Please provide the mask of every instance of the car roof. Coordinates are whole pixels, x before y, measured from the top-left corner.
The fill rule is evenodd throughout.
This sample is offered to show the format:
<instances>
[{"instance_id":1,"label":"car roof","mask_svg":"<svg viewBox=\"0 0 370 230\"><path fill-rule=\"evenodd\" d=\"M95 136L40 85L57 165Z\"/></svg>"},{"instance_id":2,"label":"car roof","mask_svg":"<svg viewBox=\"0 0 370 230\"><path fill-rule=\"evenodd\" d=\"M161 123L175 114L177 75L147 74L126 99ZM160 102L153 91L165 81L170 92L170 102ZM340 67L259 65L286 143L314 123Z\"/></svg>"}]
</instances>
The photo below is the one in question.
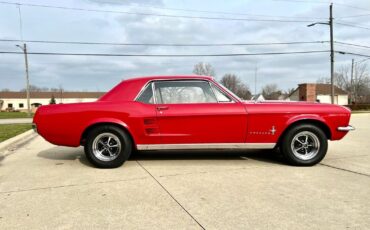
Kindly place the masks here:
<instances>
[{"instance_id":1,"label":"car roof","mask_svg":"<svg viewBox=\"0 0 370 230\"><path fill-rule=\"evenodd\" d=\"M210 76L196 75L160 75L156 76L145 76L129 78L122 81L138 81L144 80L148 81L155 80L173 80L188 79L192 79L207 80L211 80L214 78Z\"/></svg>"}]
</instances>

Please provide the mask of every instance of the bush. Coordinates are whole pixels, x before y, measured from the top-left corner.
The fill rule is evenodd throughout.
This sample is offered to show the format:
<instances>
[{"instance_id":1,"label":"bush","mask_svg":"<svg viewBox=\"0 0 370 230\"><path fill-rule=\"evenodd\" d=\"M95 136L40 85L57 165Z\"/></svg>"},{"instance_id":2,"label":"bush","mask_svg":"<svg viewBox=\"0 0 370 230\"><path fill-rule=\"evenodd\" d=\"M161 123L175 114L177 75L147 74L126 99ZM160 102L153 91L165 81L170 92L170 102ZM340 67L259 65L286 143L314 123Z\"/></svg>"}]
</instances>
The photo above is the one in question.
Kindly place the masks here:
<instances>
[{"instance_id":1,"label":"bush","mask_svg":"<svg viewBox=\"0 0 370 230\"><path fill-rule=\"evenodd\" d=\"M353 104L351 105L346 105L346 107L350 108L350 109L355 111L356 110L370 110L370 104Z\"/></svg>"}]
</instances>

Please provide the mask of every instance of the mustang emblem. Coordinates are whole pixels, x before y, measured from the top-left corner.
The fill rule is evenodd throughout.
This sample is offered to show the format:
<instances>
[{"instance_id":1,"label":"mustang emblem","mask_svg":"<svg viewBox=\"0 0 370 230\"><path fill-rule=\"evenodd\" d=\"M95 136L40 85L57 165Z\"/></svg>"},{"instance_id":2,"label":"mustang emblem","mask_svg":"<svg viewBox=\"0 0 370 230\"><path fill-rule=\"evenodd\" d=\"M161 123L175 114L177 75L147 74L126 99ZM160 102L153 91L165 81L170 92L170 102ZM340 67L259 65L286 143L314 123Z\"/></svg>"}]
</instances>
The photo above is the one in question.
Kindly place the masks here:
<instances>
[{"instance_id":1,"label":"mustang emblem","mask_svg":"<svg viewBox=\"0 0 370 230\"><path fill-rule=\"evenodd\" d=\"M272 129L270 130L269 130L273 136L274 135L275 135L276 130L274 125L273 127L272 125Z\"/></svg>"}]
</instances>

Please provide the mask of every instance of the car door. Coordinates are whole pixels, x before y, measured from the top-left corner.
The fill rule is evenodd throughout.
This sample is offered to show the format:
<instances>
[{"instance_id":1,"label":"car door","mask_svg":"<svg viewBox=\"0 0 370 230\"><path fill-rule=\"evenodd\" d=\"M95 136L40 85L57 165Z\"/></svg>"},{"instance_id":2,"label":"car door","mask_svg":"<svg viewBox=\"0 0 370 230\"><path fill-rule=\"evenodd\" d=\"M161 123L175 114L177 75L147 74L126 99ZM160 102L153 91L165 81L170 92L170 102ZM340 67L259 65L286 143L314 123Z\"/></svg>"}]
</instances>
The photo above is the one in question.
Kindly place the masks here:
<instances>
[{"instance_id":1,"label":"car door","mask_svg":"<svg viewBox=\"0 0 370 230\"><path fill-rule=\"evenodd\" d=\"M157 117L161 139L160 140L162 144L181 144L204 143L244 143L246 138L247 120L247 116L245 108L241 103L228 96L212 83L205 80L165 80L155 82L155 94ZM218 100L221 94L229 101L222 102Z\"/></svg>"}]
</instances>

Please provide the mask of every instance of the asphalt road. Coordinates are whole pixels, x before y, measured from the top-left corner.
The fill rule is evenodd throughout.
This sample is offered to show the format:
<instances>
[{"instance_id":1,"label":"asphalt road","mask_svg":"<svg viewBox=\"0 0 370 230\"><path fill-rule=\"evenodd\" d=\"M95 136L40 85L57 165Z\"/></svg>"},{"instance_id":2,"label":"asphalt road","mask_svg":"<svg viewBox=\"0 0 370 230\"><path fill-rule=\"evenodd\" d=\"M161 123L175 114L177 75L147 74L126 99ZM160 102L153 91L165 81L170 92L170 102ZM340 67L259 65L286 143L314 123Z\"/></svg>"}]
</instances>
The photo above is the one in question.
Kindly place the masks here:
<instances>
[{"instance_id":1,"label":"asphalt road","mask_svg":"<svg viewBox=\"0 0 370 230\"><path fill-rule=\"evenodd\" d=\"M270 151L256 152L160 153L142 154L136 155L122 167L110 170L104 170L91 167L84 157L82 147L77 149L53 146L36 135L30 142L20 145L0 154L0 229L31 229L50 228L69 229L73 228L84 229L236 229L370 229L370 114L355 114L350 122L358 129L348 135L341 141L330 143L328 155L321 164L314 167L294 167L285 165L279 156Z\"/></svg>"}]
</instances>

